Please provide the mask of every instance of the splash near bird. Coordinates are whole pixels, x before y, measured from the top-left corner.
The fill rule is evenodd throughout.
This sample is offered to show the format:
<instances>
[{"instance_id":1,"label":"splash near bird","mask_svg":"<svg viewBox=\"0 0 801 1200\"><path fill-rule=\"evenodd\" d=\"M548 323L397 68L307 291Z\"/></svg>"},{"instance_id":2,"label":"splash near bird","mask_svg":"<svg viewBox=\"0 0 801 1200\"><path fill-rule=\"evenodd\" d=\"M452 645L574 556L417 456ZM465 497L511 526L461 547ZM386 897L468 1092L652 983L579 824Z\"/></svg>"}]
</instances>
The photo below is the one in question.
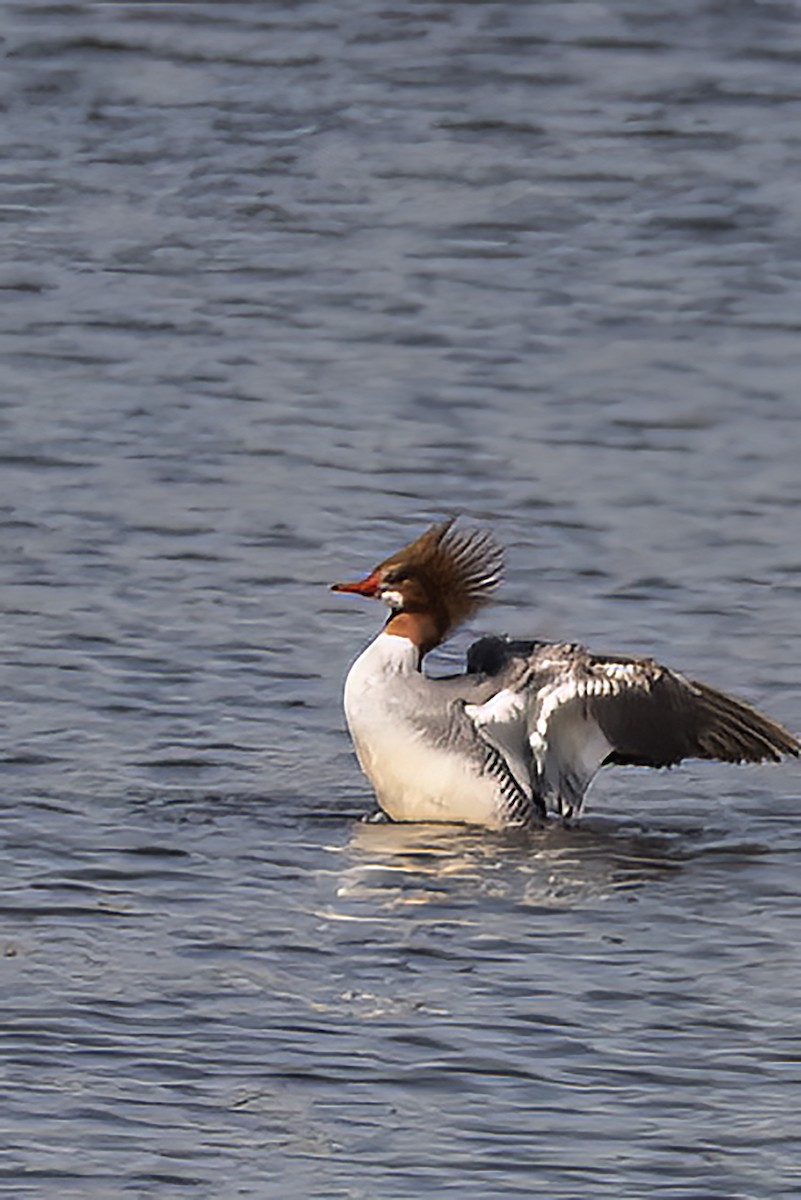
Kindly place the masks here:
<instances>
[{"instance_id":1,"label":"splash near bird","mask_svg":"<svg viewBox=\"0 0 801 1200\"><path fill-rule=\"evenodd\" d=\"M343 691L346 717L360 763L384 812L395 821L470 823L495 829L542 824L551 812L568 818L580 810L587 788L600 767L613 763L667 768L689 757L740 762L779 761L782 755L799 755L799 741L779 724L742 701L645 658L593 654L580 644L513 640L500 636L483 637L468 649L467 674L434 680L421 672L423 657L490 600L502 577L503 551L488 531L456 528L452 517L434 525L359 581L333 584L331 590L381 599L391 610L386 625L351 667Z\"/></svg>"}]
</instances>

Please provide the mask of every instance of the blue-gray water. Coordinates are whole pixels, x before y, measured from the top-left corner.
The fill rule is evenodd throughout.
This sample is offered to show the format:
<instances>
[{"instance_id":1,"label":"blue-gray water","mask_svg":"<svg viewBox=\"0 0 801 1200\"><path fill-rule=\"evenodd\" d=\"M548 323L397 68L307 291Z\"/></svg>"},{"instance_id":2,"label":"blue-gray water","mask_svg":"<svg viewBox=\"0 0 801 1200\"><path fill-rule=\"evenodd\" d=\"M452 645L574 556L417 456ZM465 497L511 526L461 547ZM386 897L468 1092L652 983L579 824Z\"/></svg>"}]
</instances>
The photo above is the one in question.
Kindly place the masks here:
<instances>
[{"instance_id":1,"label":"blue-gray water","mask_svg":"<svg viewBox=\"0 0 801 1200\"><path fill-rule=\"evenodd\" d=\"M458 509L490 525L509 548L508 583L481 628L588 641L598 649L643 650L755 701L798 731L801 575L801 10L791 2L409 3L357 0L276 4L6 4L0 92L1 367L0 628L3 650L0 1192L10 1197L397 1200L434 1196L563 1200L768 1200L801 1195L801 971L799 769L690 764L668 775L619 770L598 781L580 827L528 838L361 824L373 806L345 736L339 698L345 669L381 619L374 606L326 592L327 581L365 570L434 517Z\"/></svg>"}]
</instances>

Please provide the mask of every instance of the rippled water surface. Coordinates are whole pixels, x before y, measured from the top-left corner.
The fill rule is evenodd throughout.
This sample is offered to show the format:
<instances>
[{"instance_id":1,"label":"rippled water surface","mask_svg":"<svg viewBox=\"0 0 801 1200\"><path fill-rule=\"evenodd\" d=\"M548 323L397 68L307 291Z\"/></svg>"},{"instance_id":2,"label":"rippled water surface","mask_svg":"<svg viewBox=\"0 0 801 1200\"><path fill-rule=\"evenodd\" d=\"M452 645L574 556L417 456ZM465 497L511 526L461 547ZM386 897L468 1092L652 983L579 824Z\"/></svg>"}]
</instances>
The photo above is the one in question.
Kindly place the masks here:
<instances>
[{"instance_id":1,"label":"rippled water surface","mask_svg":"<svg viewBox=\"0 0 801 1200\"><path fill-rule=\"evenodd\" d=\"M801 10L792 2L412 3L41 4L6 4L0 90L2 606L2 1067L0 1193L15 1197L389 1198L538 1196L552 1200L768 1200L801 1195L801 973L799 769L690 764L670 774L615 770L598 781L582 824L525 837L362 823L374 806L348 745L340 706L342 676L381 615L324 584L369 567L437 515L459 509L492 526L509 549L507 586L481 627L646 652L745 696L800 729L801 493Z\"/></svg>"}]
</instances>

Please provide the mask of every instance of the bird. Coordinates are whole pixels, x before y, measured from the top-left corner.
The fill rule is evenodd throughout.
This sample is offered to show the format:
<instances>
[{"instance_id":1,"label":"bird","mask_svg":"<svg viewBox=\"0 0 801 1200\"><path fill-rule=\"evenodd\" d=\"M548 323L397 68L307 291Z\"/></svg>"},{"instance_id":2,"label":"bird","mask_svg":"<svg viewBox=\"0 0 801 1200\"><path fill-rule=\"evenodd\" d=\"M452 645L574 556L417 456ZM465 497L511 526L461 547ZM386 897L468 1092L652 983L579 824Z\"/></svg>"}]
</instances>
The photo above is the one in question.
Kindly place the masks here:
<instances>
[{"instance_id":1,"label":"bird","mask_svg":"<svg viewBox=\"0 0 801 1200\"><path fill-rule=\"evenodd\" d=\"M589 785L602 766L614 764L669 768L690 757L737 763L771 761L800 754L801 744L788 730L744 701L645 657L593 653L580 643L514 639L501 635L484 636L468 647L465 674L435 678L422 673L423 659L463 622L489 602L502 579L504 552L489 530L457 524L454 515L436 522L358 581L331 584L331 590L381 600L390 610L382 629L350 667L344 686L344 712L358 759L385 816L398 822L442 822L482 826L492 830L542 826L555 819L566 823L579 814Z\"/></svg>"}]
</instances>

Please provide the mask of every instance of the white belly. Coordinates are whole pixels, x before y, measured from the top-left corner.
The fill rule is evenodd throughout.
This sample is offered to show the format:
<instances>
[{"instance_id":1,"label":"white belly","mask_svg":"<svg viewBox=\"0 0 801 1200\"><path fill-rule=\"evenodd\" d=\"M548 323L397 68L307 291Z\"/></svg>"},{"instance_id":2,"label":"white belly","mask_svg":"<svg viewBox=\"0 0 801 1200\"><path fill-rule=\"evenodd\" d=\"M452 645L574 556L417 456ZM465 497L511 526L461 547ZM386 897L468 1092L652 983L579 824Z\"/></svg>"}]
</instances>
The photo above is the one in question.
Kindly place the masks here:
<instances>
[{"instance_id":1,"label":"white belly","mask_svg":"<svg viewBox=\"0 0 801 1200\"><path fill-rule=\"evenodd\" d=\"M490 778L479 774L456 754L424 744L411 727L393 729L390 737L373 728L353 730L354 741L362 768L372 783L381 808L394 820L420 822L432 821L473 823L493 827L501 827L496 786Z\"/></svg>"}]
</instances>

